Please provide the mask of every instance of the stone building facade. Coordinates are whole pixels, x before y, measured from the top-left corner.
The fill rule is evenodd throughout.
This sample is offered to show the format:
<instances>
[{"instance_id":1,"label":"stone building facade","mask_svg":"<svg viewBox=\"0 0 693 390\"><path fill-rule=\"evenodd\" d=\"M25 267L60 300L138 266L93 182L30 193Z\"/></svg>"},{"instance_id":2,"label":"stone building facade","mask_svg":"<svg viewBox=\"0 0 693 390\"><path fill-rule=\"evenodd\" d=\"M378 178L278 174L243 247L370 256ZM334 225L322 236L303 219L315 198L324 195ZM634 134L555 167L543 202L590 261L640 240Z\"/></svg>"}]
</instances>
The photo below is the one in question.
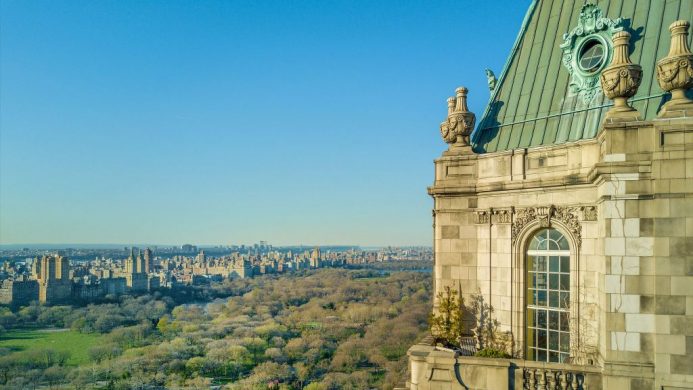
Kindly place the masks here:
<instances>
[{"instance_id":1,"label":"stone building facade","mask_svg":"<svg viewBox=\"0 0 693 390\"><path fill-rule=\"evenodd\" d=\"M69 259L63 256L57 255L51 255L49 256L44 256L40 259L35 259L33 270L33 277L38 283L38 301L47 304L52 304L66 302L71 298L72 290L72 284L70 276L70 270Z\"/></svg>"},{"instance_id":2,"label":"stone building facade","mask_svg":"<svg viewBox=\"0 0 693 390\"><path fill-rule=\"evenodd\" d=\"M448 287L461 291L467 299L475 295L492 306L501 332L509 337L511 360L468 357L423 342L411 348L409 389L536 389L540 388L671 389L693 388L693 100L693 59L688 32L693 15L693 0L643 1L602 0L597 2L536 0L532 3L508 62L498 80L488 80L493 94L478 126L466 103L468 90L460 87L448 102L448 116L441 126L441 134L450 147L435 162L435 182L428 190L434 201L434 281L436 294Z\"/></svg>"},{"instance_id":3,"label":"stone building facade","mask_svg":"<svg viewBox=\"0 0 693 390\"><path fill-rule=\"evenodd\" d=\"M16 278L12 279L4 280L0 286L0 304L10 305L14 307L25 306L38 299L39 293L39 286L36 280L30 280L27 278Z\"/></svg>"}]
</instances>

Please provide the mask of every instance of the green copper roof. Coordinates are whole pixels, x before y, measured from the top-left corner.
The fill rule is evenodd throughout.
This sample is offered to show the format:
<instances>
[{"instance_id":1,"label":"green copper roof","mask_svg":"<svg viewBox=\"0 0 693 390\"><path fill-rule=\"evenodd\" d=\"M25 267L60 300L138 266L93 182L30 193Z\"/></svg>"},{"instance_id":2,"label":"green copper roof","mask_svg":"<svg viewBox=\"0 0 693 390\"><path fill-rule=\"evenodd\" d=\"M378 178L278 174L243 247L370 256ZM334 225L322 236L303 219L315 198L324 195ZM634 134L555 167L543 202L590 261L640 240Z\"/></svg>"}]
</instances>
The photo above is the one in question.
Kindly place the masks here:
<instances>
[{"instance_id":1,"label":"green copper roof","mask_svg":"<svg viewBox=\"0 0 693 390\"><path fill-rule=\"evenodd\" d=\"M654 118L660 106L667 98L655 79L655 62L667 55L670 43L669 25L676 20L683 19L693 22L693 0L603 0L587 2L579 0L533 0L513 49L500 76L487 107L473 135L473 147L478 154L544 145L557 144L595 137L611 101L604 96L598 83L589 84L598 79L598 72L584 80L578 71L577 57L588 47L587 40L597 36L608 37L614 31L621 29L631 33L631 60L643 67L643 79L637 94L630 102L646 120ZM583 14L597 15L596 24L588 21L580 25L580 14L584 10ZM602 31L579 36L591 28ZM597 6L584 8L585 3ZM571 66L572 74L566 66Z\"/></svg>"}]
</instances>

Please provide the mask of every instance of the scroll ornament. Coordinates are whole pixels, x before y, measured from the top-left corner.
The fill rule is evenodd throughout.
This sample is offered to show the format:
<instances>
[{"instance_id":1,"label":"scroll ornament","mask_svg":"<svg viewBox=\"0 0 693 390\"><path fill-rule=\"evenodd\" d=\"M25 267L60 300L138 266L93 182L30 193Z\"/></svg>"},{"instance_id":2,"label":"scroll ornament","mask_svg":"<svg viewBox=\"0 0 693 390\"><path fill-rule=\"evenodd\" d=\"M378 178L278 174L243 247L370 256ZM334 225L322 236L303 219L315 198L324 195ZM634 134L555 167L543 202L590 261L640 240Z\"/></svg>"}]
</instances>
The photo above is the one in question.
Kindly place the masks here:
<instances>
[{"instance_id":1,"label":"scroll ornament","mask_svg":"<svg viewBox=\"0 0 693 390\"><path fill-rule=\"evenodd\" d=\"M593 221L597 218L596 206L576 206L570 207L552 206L533 207L522 209L517 212L512 224L511 231L513 245L516 244L518 238L523 229L531 222L538 221L539 225L544 228L548 228L552 226L552 221L560 221L569 231L575 239L578 246L581 246L581 227L580 220Z\"/></svg>"}]
</instances>

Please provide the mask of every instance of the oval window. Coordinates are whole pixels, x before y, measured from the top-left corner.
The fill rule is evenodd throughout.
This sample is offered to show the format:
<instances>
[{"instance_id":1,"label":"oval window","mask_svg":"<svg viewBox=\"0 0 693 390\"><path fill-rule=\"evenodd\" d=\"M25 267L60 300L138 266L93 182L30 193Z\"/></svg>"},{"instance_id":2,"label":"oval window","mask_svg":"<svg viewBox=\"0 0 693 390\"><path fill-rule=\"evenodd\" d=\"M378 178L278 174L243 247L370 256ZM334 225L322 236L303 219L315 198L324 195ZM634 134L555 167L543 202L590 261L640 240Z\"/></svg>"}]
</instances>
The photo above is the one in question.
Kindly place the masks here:
<instances>
[{"instance_id":1,"label":"oval window","mask_svg":"<svg viewBox=\"0 0 693 390\"><path fill-rule=\"evenodd\" d=\"M606 56L605 57L606 52L603 44L597 39L592 39L585 43L580 51L578 63L580 67L584 72L593 73L599 70L603 64Z\"/></svg>"}]
</instances>

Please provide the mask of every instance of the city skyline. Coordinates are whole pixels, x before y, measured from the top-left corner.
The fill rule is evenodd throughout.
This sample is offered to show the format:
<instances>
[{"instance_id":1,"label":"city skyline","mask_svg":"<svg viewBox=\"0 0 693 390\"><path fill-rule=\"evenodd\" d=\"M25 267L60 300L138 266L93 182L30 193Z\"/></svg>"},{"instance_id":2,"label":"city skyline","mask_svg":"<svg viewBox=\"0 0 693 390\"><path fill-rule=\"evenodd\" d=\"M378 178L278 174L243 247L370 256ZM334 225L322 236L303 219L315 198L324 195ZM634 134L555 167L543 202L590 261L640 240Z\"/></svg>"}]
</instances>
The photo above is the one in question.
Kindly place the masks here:
<instances>
[{"instance_id":1,"label":"city skyline","mask_svg":"<svg viewBox=\"0 0 693 390\"><path fill-rule=\"evenodd\" d=\"M475 4L474 10L459 2L415 3L323 2L267 2L89 3L5 1L1 3L0 114L0 244L121 243L133 242L223 244L229 241L254 242L264 238L278 246L303 242L373 246L430 244L431 202L424 189L431 184L429 162L446 147L437 137L437 124L445 113L437 102L452 94L452 86L465 84L469 89L470 108L480 116L489 96L484 68L500 74L528 2L505 4ZM493 34L479 34L487 28L488 15L494 15ZM463 39L468 42L463 51L450 44Z\"/></svg>"}]
</instances>

